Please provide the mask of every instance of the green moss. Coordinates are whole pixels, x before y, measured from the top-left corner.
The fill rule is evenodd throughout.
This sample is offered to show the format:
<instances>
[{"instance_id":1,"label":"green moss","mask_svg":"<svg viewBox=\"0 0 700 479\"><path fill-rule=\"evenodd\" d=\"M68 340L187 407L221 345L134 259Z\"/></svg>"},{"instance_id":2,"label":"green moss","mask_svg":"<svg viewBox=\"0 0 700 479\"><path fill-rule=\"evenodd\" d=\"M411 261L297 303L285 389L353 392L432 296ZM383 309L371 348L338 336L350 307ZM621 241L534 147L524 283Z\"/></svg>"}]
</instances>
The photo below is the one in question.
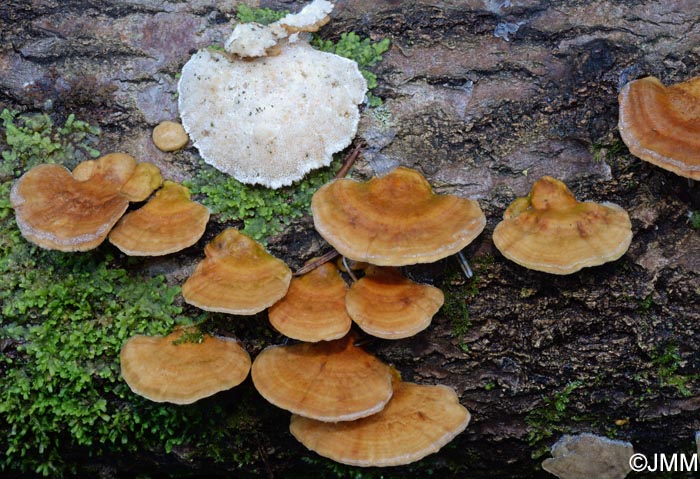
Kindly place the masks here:
<instances>
[{"instance_id":1,"label":"green moss","mask_svg":"<svg viewBox=\"0 0 700 479\"><path fill-rule=\"evenodd\" d=\"M682 397L689 397L693 395L692 384L700 378L700 374L686 375L680 373L683 363L678 346L674 344L667 344L660 347L652 354L651 361L656 370L656 374L660 386L674 388Z\"/></svg>"},{"instance_id":2,"label":"green moss","mask_svg":"<svg viewBox=\"0 0 700 479\"><path fill-rule=\"evenodd\" d=\"M528 426L528 444L531 446L539 445L542 441L553 436L556 432L568 432L563 423L568 420L573 419L571 413L568 409L572 393L583 386L583 383L579 381L572 381L565 386L561 391L555 393L550 397L545 398L543 405L529 412L525 418L525 421ZM532 454L533 459L537 459L547 452L547 446L536 449Z\"/></svg>"},{"instance_id":3,"label":"green moss","mask_svg":"<svg viewBox=\"0 0 700 479\"><path fill-rule=\"evenodd\" d=\"M199 196L202 203L207 206L220 222L240 222L242 232L263 243L269 238L281 232L293 220L309 212L311 197L318 188L332 179L340 165L336 160L330 167L314 171L304 179L290 186L274 190L259 186L246 185L201 162L194 179L186 184L194 194Z\"/></svg>"},{"instance_id":4,"label":"green moss","mask_svg":"<svg viewBox=\"0 0 700 479\"><path fill-rule=\"evenodd\" d=\"M481 277L494 262L493 255L485 254L470 259L473 275L470 279L465 279L462 270L456 270L446 277L441 287L445 295L445 302L440 312L452 322L452 336L460 342L460 347L463 351L468 352L468 346L461 342L472 326L468 305L479 293L481 282Z\"/></svg>"},{"instance_id":5,"label":"green moss","mask_svg":"<svg viewBox=\"0 0 700 479\"><path fill-rule=\"evenodd\" d=\"M593 158L596 162L611 161L619 156L628 153L627 148L623 141L618 137L610 138L609 137L595 142L591 145L590 150L593 156Z\"/></svg>"},{"instance_id":6,"label":"green moss","mask_svg":"<svg viewBox=\"0 0 700 479\"><path fill-rule=\"evenodd\" d=\"M172 342L174 345L178 345L187 343L191 343L198 344L204 342L204 335L199 328L195 327L185 328L181 336L177 339Z\"/></svg>"},{"instance_id":7,"label":"green moss","mask_svg":"<svg viewBox=\"0 0 700 479\"><path fill-rule=\"evenodd\" d=\"M2 162L0 166L0 181L7 181L20 175L30 168L41 163L55 163L62 164L72 169L78 162L99 156L99 151L95 150L96 138L100 132L99 128L82 121L76 120L72 114L67 118L62 126L54 126L53 122L47 114L30 114L20 115L16 112L5 109L0 114L0 119L4 133L3 138L5 147L2 152Z\"/></svg>"},{"instance_id":8,"label":"green moss","mask_svg":"<svg viewBox=\"0 0 700 479\"><path fill-rule=\"evenodd\" d=\"M696 230L700 230L700 211L688 211L688 217L687 222L691 227L692 228Z\"/></svg>"},{"instance_id":9,"label":"green moss","mask_svg":"<svg viewBox=\"0 0 700 479\"><path fill-rule=\"evenodd\" d=\"M378 86L377 76L370 69L383 59L383 54L390 49L390 40L386 38L374 43L370 38L365 38L361 37L354 32L342 33L340 38L336 43L329 40L324 40L319 36L315 34L312 45L322 51L330 52L357 62L360 71L366 79L368 87L368 98L370 106L375 107L382 104L382 100L372 94L372 90Z\"/></svg>"},{"instance_id":10,"label":"green moss","mask_svg":"<svg viewBox=\"0 0 700 479\"><path fill-rule=\"evenodd\" d=\"M259 23L265 25L272 23L282 18L287 15L288 11L284 10L278 11L265 8L258 8L250 7L244 4L240 4L237 8L236 16L238 21L242 23L253 22Z\"/></svg>"},{"instance_id":11,"label":"green moss","mask_svg":"<svg viewBox=\"0 0 700 479\"><path fill-rule=\"evenodd\" d=\"M64 456L65 451L99 454L149 450L168 452L176 445L215 442L230 434L221 427L222 408L197 406L179 407L151 403L134 395L120 378L119 353L123 341L135 334L166 334L177 324L188 323L176 301L180 287L170 287L162 276L149 277L131 273L118 265L106 246L89 253L64 253L39 249L22 238L15 223L8 197L12 181L27 168L46 161L73 165L82 159L98 154L92 146L98 130L71 117L61 126L56 126L47 115L23 115L5 110L0 116L4 126L0 140L5 175L0 179L0 302L0 370L4 379L0 383L0 469L56 477L76 468Z\"/></svg>"},{"instance_id":12,"label":"green moss","mask_svg":"<svg viewBox=\"0 0 700 479\"><path fill-rule=\"evenodd\" d=\"M445 291L445 301L442 308L442 312L450 321L452 325L452 336L460 342L460 347L464 352L468 351L468 346L462 342L464 337L472 327L467 301L463 294L458 294L450 288Z\"/></svg>"}]
</instances>

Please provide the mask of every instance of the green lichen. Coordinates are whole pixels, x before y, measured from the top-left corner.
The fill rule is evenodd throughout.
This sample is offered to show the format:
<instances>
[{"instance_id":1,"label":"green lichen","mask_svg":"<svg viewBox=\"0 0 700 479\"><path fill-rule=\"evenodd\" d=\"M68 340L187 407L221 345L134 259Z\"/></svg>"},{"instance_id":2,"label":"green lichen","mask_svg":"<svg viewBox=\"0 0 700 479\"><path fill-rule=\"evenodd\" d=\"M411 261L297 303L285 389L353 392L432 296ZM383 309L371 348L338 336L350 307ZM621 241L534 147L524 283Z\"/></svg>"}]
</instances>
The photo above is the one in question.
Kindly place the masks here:
<instances>
[{"instance_id":1,"label":"green lichen","mask_svg":"<svg viewBox=\"0 0 700 479\"><path fill-rule=\"evenodd\" d=\"M309 212L311 197L318 188L332 179L340 165L336 160L330 167L317 170L293 185L275 190L259 186L246 185L201 162L198 167L196 177L191 181L185 183L193 193L198 196L203 204L207 206L220 222L238 222L242 232L263 243L269 238L280 233L295 219Z\"/></svg>"},{"instance_id":2,"label":"green lichen","mask_svg":"<svg viewBox=\"0 0 700 479\"><path fill-rule=\"evenodd\" d=\"M65 451L95 455L148 450L168 453L175 445L217 442L231 435L221 425L222 408L207 406L176 407L151 403L133 394L120 378L119 351L125 340L135 334L165 334L178 324L188 323L176 301L180 288L168 285L163 277L134 274L118 264L108 245L89 253L66 253L42 250L23 239L15 223L9 199L10 187L15 178L31 166L49 161L72 166L80 160L98 155L93 146L98 129L70 117L61 125L55 125L48 115L23 115L5 110L0 116L3 123L0 139L3 175L0 179L0 342L0 369L3 379L0 383L0 470L55 477L74 472L77 466L65 458Z\"/></svg>"}]
</instances>

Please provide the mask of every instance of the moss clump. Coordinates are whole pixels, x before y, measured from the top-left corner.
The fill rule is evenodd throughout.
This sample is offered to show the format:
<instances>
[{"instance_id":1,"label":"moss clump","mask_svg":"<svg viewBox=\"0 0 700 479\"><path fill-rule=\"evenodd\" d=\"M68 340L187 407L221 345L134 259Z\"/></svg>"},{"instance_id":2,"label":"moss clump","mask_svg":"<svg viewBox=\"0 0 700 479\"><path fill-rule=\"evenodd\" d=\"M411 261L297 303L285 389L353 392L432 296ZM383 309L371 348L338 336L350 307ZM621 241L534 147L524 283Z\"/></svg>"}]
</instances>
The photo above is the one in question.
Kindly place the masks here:
<instances>
[{"instance_id":1,"label":"moss clump","mask_svg":"<svg viewBox=\"0 0 700 479\"><path fill-rule=\"evenodd\" d=\"M372 42L370 38L362 38L354 32L342 33L340 39L336 42L329 40L324 40L318 35L314 36L312 43L314 47L322 51L330 52L357 62L360 71L367 81L368 89L367 93L369 106L374 107L378 106L382 104L381 98L373 95L372 90L378 86L377 76L369 69L382 60L384 53L390 49L390 40L385 38L377 42Z\"/></svg>"},{"instance_id":2,"label":"moss clump","mask_svg":"<svg viewBox=\"0 0 700 479\"><path fill-rule=\"evenodd\" d=\"M563 423L568 420L572 419L572 415L568 408L571 398L572 393L583 386L582 381L572 381L565 386L562 390L544 399L544 404L528 413L525 420L529 430L528 437L528 442L531 447L537 445L543 440L551 437L558 432L568 432ZM532 454L533 459L537 459L548 452L546 446L535 450Z\"/></svg>"},{"instance_id":3,"label":"moss clump","mask_svg":"<svg viewBox=\"0 0 700 479\"><path fill-rule=\"evenodd\" d=\"M20 115L16 112L5 109L0 113L0 119L4 132L4 148L2 152L3 161L0 165L0 181L5 182L18 176L37 164L44 163L55 163L62 164L69 168L74 167L78 162L99 156L99 151L95 150L96 138L100 132L100 128L78 120L71 113L62 126L55 127L50 117L45 114Z\"/></svg>"},{"instance_id":4,"label":"moss clump","mask_svg":"<svg viewBox=\"0 0 700 479\"><path fill-rule=\"evenodd\" d=\"M688 216L687 222L690 226L692 228L696 230L700 230L700 211L688 211L687 218Z\"/></svg>"},{"instance_id":5,"label":"moss clump","mask_svg":"<svg viewBox=\"0 0 700 479\"><path fill-rule=\"evenodd\" d=\"M69 117L62 126L55 126L48 115L23 115L5 110L0 116L4 126L0 140L3 159L0 191L0 349L0 470L58 477L76 469L77 465L65 459L65 452L95 455L150 450L169 452L177 444L219 443L231 434L224 429L221 408L199 406L181 407L153 404L134 395L120 378L119 353L123 341L135 334L166 334L174 325L187 323L175 301L180 288L168 286L163 276L147 277L134 274L117 265L108 245L93 252L71 254L42 250L24 240L16 226L9 199L11 182L29 167L48 161L72 165L84 158L98 155L93 146L98 129Z\"/></svg>"},{"instance_id":6,"label":"moss clump","mask_svg":"<svg viewBox=\"0 0 700 479\"><path fill-rule=\"evenodd\" d=\"M339 163L335 162L328 168L318 170L310 174L304 179L290 186L274 190L258 186L246 185L200 161L195 178L186 183L194 195L200 195L202 203L207 206L220 222L242 222L241 231L264 244L267 239L283 231L284 227L290 224L292 220L309 212L311 197L318 188L332 179L339 167Z\"/></svg>"},{"instance_id":7,"label":"moss clump","mask_svg":"<svg viewBox=\"0 0 700 479\"><path fill-rule=\"evenodd\" d=\"M237 8L236 16L238 21L242 23L254 22L266 25L274 22L282 18L287 15L288 11L284 10L278 11L265 8L258 8L250 7L244 4L240 4Z\"/></svg>"},{"instance_id":8,"label":"moss clump","mask_svg":"<svg viewBox=\"0 0 700 479\"><path fill-rule=\"evenodd\" d=\"M674 344L664 344L651 354L651 361L656 369L656 376L661 387L670 387L674 389L683 397L689 397L694 395L693 389L696 389L698 379L700 379L700 374L681 374L684 361L681 356L679 346Z\"/></svg>"}]
</instances>

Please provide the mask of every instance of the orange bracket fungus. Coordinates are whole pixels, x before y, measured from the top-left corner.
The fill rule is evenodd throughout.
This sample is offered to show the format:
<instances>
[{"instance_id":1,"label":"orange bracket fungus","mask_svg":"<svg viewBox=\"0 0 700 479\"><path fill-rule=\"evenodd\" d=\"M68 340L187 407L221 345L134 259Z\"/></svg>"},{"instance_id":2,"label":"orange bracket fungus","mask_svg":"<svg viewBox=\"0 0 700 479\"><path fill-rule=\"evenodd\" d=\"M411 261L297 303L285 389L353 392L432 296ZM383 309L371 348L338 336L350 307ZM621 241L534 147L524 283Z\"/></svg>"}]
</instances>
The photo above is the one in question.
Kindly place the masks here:
<instances>
[{"instance_id":1,"label":"orange bracket fungus","mask_svg":"<svg viewBox=\"0 0 700 479\"><path fill-rule=\"evenodd\" d=\"M366 467L375 466L393 466L411 463L439 450L467 427L471 415L460 403L454 391L448 387L441 385L428 386L396 381L392 398L383 410L374 415L354 421L333 423L319 421L294 414L291 418L290 429L293 436L308 448L323 456L344 464Z\"/></svg>"},{"instance_id":2,"label":"orange bracket fungus","mask_svg":"<svg viewBox=\"0 0 700 479\"><path fill-rule=\"evenodd\" d=\"M320 421L349 421L377 413L382 409L392 396L392 373L391 368L353 344L354 339L351 334L344 338L334 341L314 343L301 343L289 346L274 346L266 348L258 355L253 363L251 374L255 387L262 396L274 405L297 414Z\"/></svg>"},{"instance_id":3,"label":"orange bracket fungus","mask_svg":"<svg viewBox=\"0 0 700 479\"><path fill-rule=\"evenodd\" d=\"M112 189L119 190L133 175L137 166L137 162L135 158L130 155L123 153L111 153L102 156L95 160L89 160L82 162L75 167L73 171L74 178L79 181L86 181L95 178L99 178L108 188L108 184Z\"/></svg>"},{"instance_id":4,"label":"orange bracket fungus","mask_svg":"<svg viewBox=\"0 0 700 479\"><path fill-rule=\"evenodd\" d=\"M120 192L133 202L138 202L143 201L149 197L153 192L161 186L163 179L159 168L151 163L143 162L137 164L133 174L125 184L121 187Z\"/></svg>"},{"instance_id":5,"label":"orange bracket fungus","mask_svg":"<svg viewBox=\"0 0 700 479\"><path fill-rule=\"evenodd\" d=\"M505 210L503 219L496 227L493 234L494 244L505 257L527 268L554 274L571 274L585 267L594 266L618 259L626 252L631 242L632 234L630 220L625 210L619 206L611 203L578 202L564 183L551 177L546 176L535 182L528 196L518 198Z\"/></svg>"},{"instance_id":6,"label":"orange bracket fungus","mask_svg":"<svg viewBox=\"0 0 700 479\"><path fill-rule=\"evenodd\" d=\"M182 294L186 302L204 310L242 315L252 315L264 310L282 298L288 290L292 275L291 271L285 263L269 254L264 247L247 236L232 228L228 228L214 238L205 248L205 259L199 263L194 272L182 286Z\"/></svg>"},{"instance_id":7,"label":"orange bracket fungus","mask_svg":"<svg viewBox=\"0 0 700 479\"><path fill-rule=\"evenodd\" d=\"M352 284L346 298L346 307L349 315L362 330L374 336L386 339L398 339L413 336L429 326L433 316L443 304L444 296L441 290L430 285L416 283L402 276L398 269L391 267L383 267L369 266L364 277Z\"/></svg>"},{"instance_id":8,"label":"orange bracket fungus","mask_svg":"<svg viewBox=\"0 0 700 479\"><path fill-rule=\"evenodd\" d=\"M240 384L248 375L251 364L250 357L238 342L233 339L204 335L202 340L197 342L181 341L182 329L167 336L156 336L152 337L140 335L132 337L123 345L120 355L121 369L122 376L134 393L156 402L168 402L178 404L189 404L223 390L227 390Z\"/></svg>"},{"instance_id":9,"label":"orange bracket fungus","mask_svg":"<svg viewBox=\"0 0 700 479\"><path fill-rule=\"evenodd\" d=\"M92 249L102 243L114 225L124 213L129 204L128 199L118 191L110 178L99 175L84 181L79 181L64 167L53 164L43 164L33 168L23 175L12 188L10 198L16 213L16 222L23 236L28 240L43 248L64 251L84 251Z\"/></svg>"},{"instance_id":10,"label":"orange bracket fungus","mask_svg":"<svg viewBox=\"0 0 700 479\"><path fill-rule=\"evenodd\" d=\"M356 132L359 119L358 105L363 101L368 86L355 61L317 50L296 34L288 38L288 29L301 30L318 28L330 10L325 5L331 3L322 1L311 4L308 12L293 15L269 26L255 25L240 28L225 46L229 53L201 49L184 65L178 87L178 102L183 125L205 162L245 183L255 183L274 188L291 184L313 169L329 165L333 154L348 146ZM273 46L277 55L264 57ZM262 35L259 46L254 39L258 31Z\"/></svg>"},{"instance_id":11,"label":"orange bracket fungus","mask_svg":"<svg viewBox=\"0 0 700 479\"><path fill-rule=\"evenodd\" d=\"M336 179L320 188L312 198L312 210L315 227L322 237L343 255L356 261L362 261L381 266L397 266L433 262L456 253L466 246L481 233L486 223L484 215L477 202L452 195L434 194L429 183L419 172L405 167L400 167L385 176L373 178L364 183L349 179Z\"/></svg>"},{"instance_id":12,"label":"orange bracket fungus","mask_svg":"<svg viewBox=\"0 0 700 479\"><path fill-rule=\"evenodd\" d=\"M210 215L208 209L201 204L191 201L189 190L185 187L170 181L166 181L162 189L157 192L154 198L141 208L126 215L121 219L109 235L109 241L126 254L132 256L159 256L179 251L196 243L203 234Z\"/></svg>"},{"instance_id":13,"label":"orange bracket fungus","mask_svg":"<svg viewBox=\"0 0 700 479\"><path fill-rule=\"evenodd\" d=\"M108 185L117 190L130 201L136 202L145 200L151 193L161 185L163 180L159 168L152 164L145 162L139 163L130 155L123 153L111 153L94 160L87 160L77 165L73 172L73 176L80 181L85 181L99 178Z\"/></svg>"},{"instance_id":14,"label":"orange bracket fungus","mask_svg":"<svg viewBox=\"0 0 700 479\"><path fill-rule=\"evenodd\" d=\"M700 181L700 77L666 87L657 78L647 77L627 83L621 90L619 96L619 126L620 135L632 154L646 161L685 177Z\"/></svg>"},{"instance_id":15,"label":"orange bracket fungus","mask_svg":"<svg viewBox=\"0 0 700 479\"><path fill-rule=\"evenodd\" d=\"M345 299L348 288L335 265L331 263L326 263L304 275L291 280L289 289L285 297L270 307L268 313L270 322L275 329L288 337L299 340L312 342L333 340L341 338L349 332L352 321L345 310Z\"/></svg>"}]
</instances>

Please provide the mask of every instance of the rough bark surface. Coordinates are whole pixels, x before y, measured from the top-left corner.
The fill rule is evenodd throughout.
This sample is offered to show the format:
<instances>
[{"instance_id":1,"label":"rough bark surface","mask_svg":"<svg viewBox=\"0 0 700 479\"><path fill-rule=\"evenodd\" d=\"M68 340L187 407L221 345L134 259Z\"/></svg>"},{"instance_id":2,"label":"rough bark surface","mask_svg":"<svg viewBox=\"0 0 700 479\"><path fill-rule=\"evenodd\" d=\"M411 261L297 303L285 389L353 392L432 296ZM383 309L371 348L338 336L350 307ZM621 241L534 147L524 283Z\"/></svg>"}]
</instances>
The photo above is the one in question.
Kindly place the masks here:
<instances>
[{"instance_id":1,"label":"rough bark surface","mask_svg":"<svg viewBox=\"0 0 700 479\"><path fill-rule=\"evenodd\" d=\"M366 348L397 367L408 380L451 385L474 416L470 427L441 452L424 460L418 469L394 469L396 475L452 472L457 477L545 477L532 453L554 442L562 432L592 432L629 440L642 452L688 451L700 426L700 354L700 233L687 223L687 213L700 207L698 186L619 151L616 92L628 81L651 74L668 84L697 75L700 62L700 7L696 0L528 0L398 1L340 0L323 35L332 39L349 30L377 39L390 38L393 46L376 69L383 108L363 111L359 136L368 145L353 175L361 179L399 164L420 169L438 190L478 199L489 220L485 231L467 251L474 258L475 280L460 278L454 259L408 270L412 277L444 287L449 301L427 330L408 340L370 342ZM71 0L9 1L0 6L0 106L75 115L100 124L105 131L101 151L124 151L159 165L166 177L177 181L191 177L197 152L192 148L176 154L161 153L151 144L150 131L159 121L178 117L175 95L177 73L193 51L226 38L239 1ZM561 277L526 270L505 259L494 249L490 234L513 197L526 194L534 180L547 173L566 182L579 199L616 202L627 209L632 219L634 238L629 252L617 262ZM226 401L253 401L262 416L258 443L245 445L258 460L258 470L271 477L289 477L292 473L313 474L314 468L298 461L308 453L287 433L287 415L264 403L247 382L242 393L233 391ZM233 460L220 464L201 463L193 451L180 450L168 457L113 458L100 466L105 476L164 471L196 475L227 475L239 469ZM296 267L325 248L306 217L270 243L272 251ZM681 388L664 373L657 357L670 347L679 353L674 376L681 378ZM165 268L177 282L193 268L194 256L187 266L146 263L150 268ZM263 1L261 6L296 10L302 2ZM260 350L261 338L243 338L253 356ZM211 225L206 240L222 227Z\"/></svg>"}]
</instances>

